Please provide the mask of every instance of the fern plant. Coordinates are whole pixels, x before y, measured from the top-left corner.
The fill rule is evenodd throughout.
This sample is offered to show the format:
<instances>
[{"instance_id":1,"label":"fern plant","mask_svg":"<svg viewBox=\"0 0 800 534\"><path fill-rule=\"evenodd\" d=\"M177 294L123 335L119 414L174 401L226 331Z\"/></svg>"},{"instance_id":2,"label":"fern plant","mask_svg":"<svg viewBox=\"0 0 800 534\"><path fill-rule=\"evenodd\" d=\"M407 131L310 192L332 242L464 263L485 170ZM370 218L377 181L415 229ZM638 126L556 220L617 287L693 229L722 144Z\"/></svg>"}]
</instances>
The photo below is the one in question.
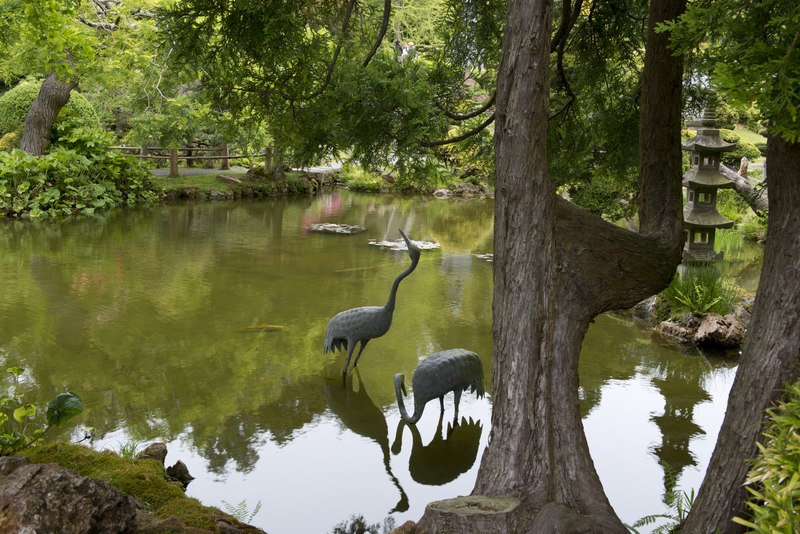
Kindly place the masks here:
<instances>
[{"instance_id":1,"label":"fern plant","mask_svg":"<svg viewBox=\"0 0 800 534\"><path fill-rule=\"evenodd\" d=\"M246 498L236 505L233 505L224 500L221 501L227 513L243 523L250 523L255 516L257 515L261 508L262 504L260 499L252 511L250 511L246 500Z\"/></svg>"},{"instance_id":2,"label":"fern plant","mask_svg":"<svg viewBox=\"0 0 800 534\"><path fill-rule=\"evenodd\" d=\"M666 463L660 462L665 474L665 482L668 489L664 495L664 502L670 509L669 513L653 514L642 517L632 525L625 525L629 531L638 534L640 528L652 525L661 520L667 520L667 522L651 530L652 534L670 534L678 532L685 521L695 501L695 490L693 489L688 493L682 490L676 489L677 476L674 470Z\"/></svg>"}]
</instances>

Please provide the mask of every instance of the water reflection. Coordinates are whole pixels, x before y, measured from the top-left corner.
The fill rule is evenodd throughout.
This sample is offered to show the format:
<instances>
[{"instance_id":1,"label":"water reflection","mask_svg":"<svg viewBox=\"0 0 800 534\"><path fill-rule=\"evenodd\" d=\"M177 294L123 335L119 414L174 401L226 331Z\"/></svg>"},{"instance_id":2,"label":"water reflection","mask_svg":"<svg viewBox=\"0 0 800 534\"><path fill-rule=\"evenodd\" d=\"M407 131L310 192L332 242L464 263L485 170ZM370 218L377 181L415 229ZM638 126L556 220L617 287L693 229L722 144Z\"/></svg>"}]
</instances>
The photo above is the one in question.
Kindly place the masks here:
<instances>
[{"instance_id":1,"label":"water reflection","mask_svg":"<svg viewBox=\"0 0 800 534\"><path fill-rule=\"evenodd\" d=\"M310 198L175 205L154 209L120 210L96 217L53 222L0 221L0 365L25 367L29 400L40 406L66 389L80 393L87 408L80 421L96 429L99 445L118 449L124 440L166 439L171 454L188 464L194 477L188 493L210 504L264 501L257 524L270 532L325 532L351 513L363 513L370 523L381 522L390 509L398 523L420 517L428 501L470 493L489 431L491 390L486 398L464 397L461 409L473 418L446 429L435 410L429 410L415 428L401 425L391 378L396 372L411 376L421 357L447 347L464 346L480 355L486 378L491 376L492 265L473 256L492 249L492 200L438 201L341 193ZM712 449L735 367L734 362L682 354L623 316L603 315L589 329L579 365L583 420L594 461L613 506L627 523L660 510L662 492L670 486L659 463L671 466L677 487L697 487ZM441 251L424 251L417 270L403 284L389 333L372 341L359 364L359 373L342 388L341 375L345 354L322 354L326 322L341 309L382 302L394 278L407 266L407 256L370 247L369 240L395 239L401 227L416 239L440 242ZM367 231L354 237L306 233L309 220L367 226Z\"/></svg>"},{"instance_id":2,"label":"water reflection","mask_svg":"<svg viewBox=\"0 0 800 534\"><path fill-rule=\"evenodd\" d=\"M460 422L455 425L448 423L446 438L442 432L444 412L440 410L437 427L432 439L427 445L423 444L420 432L416 425L410 425L401 419L398 423L391 452L396 455L401 451L403 434L406 427L411 431L412 439L409 466L409 472L412 478L421 484L439 486L455 480L458 476L466 472L474 465L479 447L483 427L480 421L476 421L471 418L462 417Z\"/></svg>"},{"instance_id":3,"label":"water reflection","mask_svg":"<svg viewBox=\"0 0 800 534\"><path fill-rule=\"evenodd\" d=\"M330 365L327 370L327 377L325 383L325 395L329 409L350 431L374 441L380 448L385 470L398 490L400 495L399 501L389 513L408 511L409 506L408 497L392 471L389 451L388 428L383 411L376 406L369 396L360 375L360 371L357 367L346 377L343 385L337 365Z\"/></svg>"}]
</instances>

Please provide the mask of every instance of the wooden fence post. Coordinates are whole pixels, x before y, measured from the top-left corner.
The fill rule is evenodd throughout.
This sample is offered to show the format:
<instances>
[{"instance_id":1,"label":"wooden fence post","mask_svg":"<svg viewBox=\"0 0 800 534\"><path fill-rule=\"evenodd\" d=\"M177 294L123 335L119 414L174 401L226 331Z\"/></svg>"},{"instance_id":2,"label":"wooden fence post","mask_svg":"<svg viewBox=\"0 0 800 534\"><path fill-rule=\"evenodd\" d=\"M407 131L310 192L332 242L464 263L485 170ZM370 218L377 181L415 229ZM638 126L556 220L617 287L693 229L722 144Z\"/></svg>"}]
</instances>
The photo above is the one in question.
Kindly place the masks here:
<instances>
[{"instance_id":1,"label":"wooden fence post","mask_svg":"<svg viewBox=\"0 0 800 534\"><path fill-rule=\"evenodd\" d=\"M178 165L178 151L175 147L170 150L170 171L169 176L174 177L179 176Z\"/></svg>"},{"instance_id":2,"label":"wooden fence post","mask_svg":"<svg viewBox=\"0 0 800 534\"><path fill-rule=\"evenodd\" d=\"M220 166L221 170L230 170L228 155L229 157L229 148L227 143L222 143L222 154L223 158Z\"/></svg>"}]
</instances>

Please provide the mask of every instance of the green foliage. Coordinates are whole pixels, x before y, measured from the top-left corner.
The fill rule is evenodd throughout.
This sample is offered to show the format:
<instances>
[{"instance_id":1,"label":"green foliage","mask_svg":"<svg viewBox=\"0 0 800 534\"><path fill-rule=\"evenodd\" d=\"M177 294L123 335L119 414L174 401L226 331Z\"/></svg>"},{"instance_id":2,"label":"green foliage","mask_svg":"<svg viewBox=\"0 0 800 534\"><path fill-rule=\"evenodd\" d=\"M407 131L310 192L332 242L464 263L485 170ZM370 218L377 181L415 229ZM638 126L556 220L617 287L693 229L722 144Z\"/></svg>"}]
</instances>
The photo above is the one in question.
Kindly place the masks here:
<instances>
[{"instance_id":1,"label":"green foliage","mask_svg":"<svg viewBox=\"0 0 800 534\"><path fill-rule=\"evenodd\" d=\"M725 260L734 261L742 257L744 249L744 235L736 230L728 229L717 229L715 237L715 250L724 252L724 256Z\"/></svg>"},{"instance_id":2,"label":"green foliage","mask_svg":"<svg viewBox=\"0 0 800 534\"><path fill-rule=\"evenodd\" d=\"M754 144L744 140L738 133L732 130L724 129L720 129L720 135L725 141L729 142L738 143L734 150L722 153L722 162L737 170L742 157L747 157L749 161L753 161L761 156L761 152Z\"/></svg>"},{"instance_id":3,"label":"green foliage","mask_svg":"<svg viewBox=\"0 0 800 534\"><path fill-rule=\"evenodd\" d=\"M10 132L21 132L30 106L39 93L41 82L24 81L0 97L0 137ZM70 134L74 128L89 128L100 129L100 124L95 110L85 97L78 92L73 90L70 95L70 99L57 118L54 125L53 138L54 142L59 136Z\"/></svg>"},{"instance_id":4,"label":"green foliage","mask_svg":"<svg viewBox=\"0 0 800 534\"><path fill-rule=\"evenodd\" d=\"M243 500L236 505L232 505L223 499L222 502L226 512L238 520L245 523L250 523L255 516L257 515L261 508L262 504L260 499L252 511L250 511L246 500Z\"/></svg>"},{"instance_id":5,"label":"green foliage","mask_svg":"<svg viewBox=\"0 0 800 534\"><path fill-rule=\"evenodd\" d=\"M662 293L670 307L672 316L677 317L687 313L701 316L711 313L725 315L731 311L736 297L736 292L730 282L721 278L713 267L698 266L689 268L682 274L678 271L670 284Z\"/></svg>"},{"instance_id":6,"label":"green foliage","mask_svg":"<svg viewBox=\"0 0 800 534\"><path fill-rule=\"evenodd\" d=\"M349 189L356 191L377 193L381 191L383 181L381 177L377 174L366 171L362 167L350 164L345 164L342 169L340 175L345 186Z\"/></svg>"},{"instance_id":7,"label":"green foliage","mask_svg":"<svg viewBox=\"0 0 800 534\"><path fill-rule=\"evenodd\" d=\"M32 218L49 217L79 213L90 215L97 209L110 208L121 204L130 205L155 202L158 198L149 171L137 160L112 152L84 155L72 149L57 148L48 154L38 157L29 155L19 150L0 152L0 213L16 217L24 215Z\"/></svg>"},{"instance_id":8,"label":"green foliage","mask_svg":"<svg viewBox=\"0 0 800 534\"><path fill-rule=\"evenodd\" d=\"M800 102L797 97L800 80L800 49L797 45L797 36L800 31L800 13L794 0L772 0L765 2L751 2L747 0L719 0L712 2L692 2L677 22L664 24L663 29L670 30L675 45L682 51L691 51L698 59L704 72L710 74L714 85L733 102L745 105L755 103L769 123L772 135L780 135L790 142L800 140Z\"/></svg>"},{"instance_id":9,"label":"green foliage","mask_svg":"<svg viewBox=\"0 0 800 534\"><path fill-rule=\"evenodd\" d=\"M800 449L800 382L796 382L787 388L785 399L774 407L766 411L769 420L766 425L763 443L757 443L759 450L759 456L752 460L752 466L745 484L750 496L747 505L751 512L750 518L734 517L733 521L746 527L752 532L770 534L778 533L793 534L800 531Z\"/></svg>"},{"instance_id":10,"label":"green foliage","mask_svg":"<svg viewBox=\"0 0 800 534\"><path fill-rule=\"evenodd\" d=\"M743 234L745 238L751 241L759 243L763 243L766 241L767 225L767 217L753 215L746 218L737 226L737 230Z\"/></svg>"},{"instance_id":11,"label":"green foliage","mask_svg":"<svg viewBox=\"0 0 800 534\"><path fill-rule=\"evenodd\" d=\"M379 523L369 524L362 515L352 515L350 519L335 526L330 534L387 534L393 530L394 526L394 518L388 517L385 519L383 525Z\"/></svg>"},{"instance_id":12,"label":"green foliage","mask_svg":"<svg viewBox=\"0 0 800 534\"><path fill-rule=\"evenodd\" d=\"M741 222L750 211L751 209L747 203L734 189L719 189L717 193L717 206L719 213L736 223ZM717 235L720 235L718 230Z\"/></svg>"},{"instance_id":13,"label":"green foliage","mask_svg":"<svg viewBox=\"0 0 800 534\"><path fill-rule=\"evenodd\" d=\"M11 385L4 394L0 395L0 456L12 455L38 443L52 427L62 426L69 420L83 411L83 405L81 399L75 393L61 393L49 402L45 414L47 422L41 422L38 409L32 404L25 402L20 382L20 378L24 371L18 367L10 367L7 371L11 379Z\"/></svg>"},{"instance_id":14,"label":"green foliage","mask_svg":"<svg viewBox=\"0 0 800 534\"><path fill-rule=\"evenodd\" d=\"M128 459L135 459L137 455L137 450L141 442L137 440L131 439L120 445L118 453L120 457Z\"/></svg>"}]
</instances>

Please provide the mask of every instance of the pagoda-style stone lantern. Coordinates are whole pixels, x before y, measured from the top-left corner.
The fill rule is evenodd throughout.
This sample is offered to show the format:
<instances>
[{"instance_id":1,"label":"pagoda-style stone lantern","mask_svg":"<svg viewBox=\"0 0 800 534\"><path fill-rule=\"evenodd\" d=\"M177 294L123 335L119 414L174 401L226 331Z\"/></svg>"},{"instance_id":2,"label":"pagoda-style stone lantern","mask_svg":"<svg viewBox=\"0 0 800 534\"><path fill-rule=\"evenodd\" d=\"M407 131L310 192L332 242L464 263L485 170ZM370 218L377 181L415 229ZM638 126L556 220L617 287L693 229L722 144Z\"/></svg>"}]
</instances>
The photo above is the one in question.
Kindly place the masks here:
<instances>
[{"instance_id":1,"label":"pagoda-style stone lantern","mask_svg":"<svg viewBox=\"0 0 800 534\"><path fill-rule=\"evenodd\" d=\"M713 111L705 109L701 120L687 122L687 126L697 130L697 136L682 144L682 148L689 152L691 168L683 177L683 185L688 193L683 215L686 238L684 247L683 258L685 263L700 262L711 262L721 260L723 253L714 253L715 229L720 228L730 228L734 223L717 212L717 189L722 188L733 188L733 183L722 175L719 169L721 153L735 149L735 143L728 143L722 139L716 125L716 117Z\"/></svg>"}]
</instances>

